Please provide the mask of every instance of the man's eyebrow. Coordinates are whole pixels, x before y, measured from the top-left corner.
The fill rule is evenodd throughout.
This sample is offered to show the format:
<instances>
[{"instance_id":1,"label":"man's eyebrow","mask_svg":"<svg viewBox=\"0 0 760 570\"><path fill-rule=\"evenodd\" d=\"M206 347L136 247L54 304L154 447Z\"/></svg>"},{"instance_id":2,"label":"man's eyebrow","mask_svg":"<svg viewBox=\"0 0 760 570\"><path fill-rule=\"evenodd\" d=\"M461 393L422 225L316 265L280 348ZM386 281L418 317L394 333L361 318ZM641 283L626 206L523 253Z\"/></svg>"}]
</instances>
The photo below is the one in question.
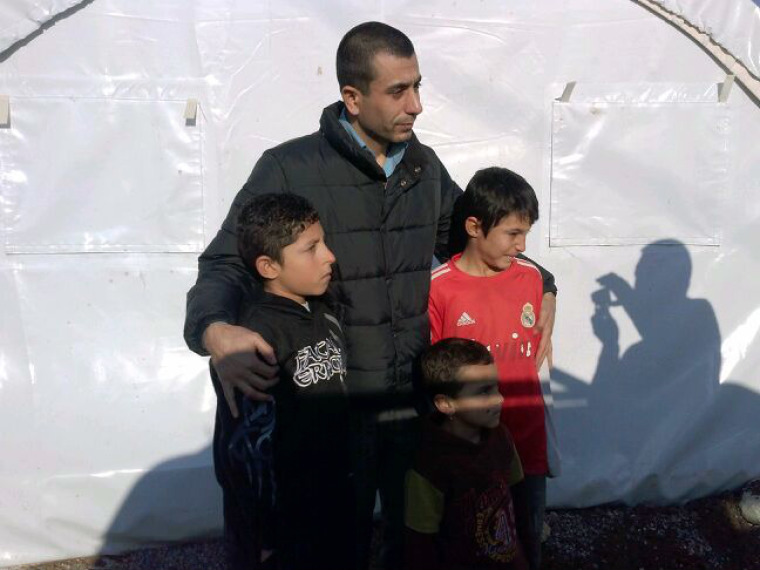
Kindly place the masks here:
<instances>
[{"instance_id":1,"label":"man's eyebrow","mask_svg":"<svg viewBox=\"0 0 760 570\"><path fill-rule=\"evenodd\" d=\"M420 75L412 82L399 82L391 84L387 89L388 92L394 91L400 88L407 88L414 85L420 84L422 80L422 76Z\"/></svg>"}]
</instances>

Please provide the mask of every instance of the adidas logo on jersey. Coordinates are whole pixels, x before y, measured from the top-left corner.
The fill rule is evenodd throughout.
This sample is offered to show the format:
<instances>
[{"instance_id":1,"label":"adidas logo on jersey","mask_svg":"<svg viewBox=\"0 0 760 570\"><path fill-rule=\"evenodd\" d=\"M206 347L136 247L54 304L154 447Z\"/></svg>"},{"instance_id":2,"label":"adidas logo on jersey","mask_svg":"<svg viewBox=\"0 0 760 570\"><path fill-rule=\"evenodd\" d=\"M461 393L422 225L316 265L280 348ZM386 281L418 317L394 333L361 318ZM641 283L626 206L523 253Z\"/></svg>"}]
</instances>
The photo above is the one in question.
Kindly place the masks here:
<instances>
[{"instance_id":1,"label":"adidas logo on jersey","mask_svg":"<svg viewBox=\"0 0 760 570\"><path fill-rule=\"evenodd\" d=\"M456 326L458 327L477 324L476 322L467 312L463 312L457 322Z\"/></svg>"}]
</instances>

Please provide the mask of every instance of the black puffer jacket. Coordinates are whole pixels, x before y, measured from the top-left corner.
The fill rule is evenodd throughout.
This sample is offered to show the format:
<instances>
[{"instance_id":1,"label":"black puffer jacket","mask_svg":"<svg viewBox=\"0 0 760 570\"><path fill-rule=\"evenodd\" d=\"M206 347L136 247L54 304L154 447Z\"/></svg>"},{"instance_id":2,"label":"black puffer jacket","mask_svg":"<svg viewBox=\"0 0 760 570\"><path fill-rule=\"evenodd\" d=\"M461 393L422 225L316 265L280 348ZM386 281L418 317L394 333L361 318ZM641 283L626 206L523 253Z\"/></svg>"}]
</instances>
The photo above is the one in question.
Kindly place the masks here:
<instances>
[{"instance_id":1,"label":"black puffer jacket","mask_svg":"<svg viewBox=\"0 0 760 570\"><path fill-rule=\"evenodd\" d=\"M239 192L219 233L199 259L199 278L188 294L185 337L190 349L204 355L200 340L204 328L213 321L236 322L241 298L256 286L240 260L236 247L236 222L240 208L257 194L268 192L292 192L308 198L318 210L328 243L337 258L335 277L336 296L347 305L345 324L349 355L347 383L351 396L369 396L392 404L410 392L412 361L429 344L429 327L426 313L432 254L446 260L450 218L454 201L461 192L435 154L413 136L401 162L388 180L369 150L361 150L338 121L343 105L340 101L323 110L319 132L284 143L263 153L244 187Z\"/></svg>"}]
</instances>

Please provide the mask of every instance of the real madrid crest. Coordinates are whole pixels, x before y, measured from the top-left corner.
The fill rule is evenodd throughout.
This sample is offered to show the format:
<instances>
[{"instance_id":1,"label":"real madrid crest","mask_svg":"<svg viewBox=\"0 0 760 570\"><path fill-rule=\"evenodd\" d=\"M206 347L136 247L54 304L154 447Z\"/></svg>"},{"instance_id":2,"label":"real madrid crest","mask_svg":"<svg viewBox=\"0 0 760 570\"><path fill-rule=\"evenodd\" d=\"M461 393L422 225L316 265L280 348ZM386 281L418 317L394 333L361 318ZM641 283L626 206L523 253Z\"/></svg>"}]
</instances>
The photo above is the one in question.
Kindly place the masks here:
<instances>
[{"instance_id":1,"label":"real madrid crest","mask_svg":"<svg viewBox=\"0 0 760 570\"><path fill-rule=\"evenodd\" d=\"M522 307L521 321L522 325L527 328L532 328L536 322L536 318L535 314L534 309L531 303L527 303Z\"/></svg>"}]
</instances>

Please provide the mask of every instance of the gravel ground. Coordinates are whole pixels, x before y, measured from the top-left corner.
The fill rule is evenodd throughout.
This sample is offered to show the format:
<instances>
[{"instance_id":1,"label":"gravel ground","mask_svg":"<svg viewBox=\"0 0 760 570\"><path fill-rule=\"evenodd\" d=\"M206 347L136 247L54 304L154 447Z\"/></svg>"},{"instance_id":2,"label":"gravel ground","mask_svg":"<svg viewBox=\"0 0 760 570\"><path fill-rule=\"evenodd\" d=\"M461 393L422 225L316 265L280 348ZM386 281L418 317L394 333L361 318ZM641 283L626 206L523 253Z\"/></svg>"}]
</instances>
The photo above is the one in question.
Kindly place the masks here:
<instances>
[{"instance_id":1,"label":"gravel ground","mask_svg":"<svg viewBox=\"0 0 760 570\"><path fill-rule=\"evenodd\" d=\"M745 521L738 509L740 490L698 500L679 507L639 507L607 506L573 510L553 510L546 514L551 533L544 546L543 570L607 569L618 570L760 570L760 526L754 526ZM34 570L225 570L223 547L220 540L186 544L172 545L131 552L124 555L76 559L51 563L27 565L15 569Z\"/></svg>"},{"instance_id":2,"label":"gravel ground","mask_svg":"<svg viewBox=\"0 0 760 570\"><path fill-rule=\"evenodd\" d=\"M578 510L558 510L548 513L547 521L553 531L545 545L545 562L541 570L611 569L621 570L760 570L760 526L753 526L741 516L738 506L740 492L731 492L691 502L681 507L600 507Z\"/></svg>"}]
</instances>

